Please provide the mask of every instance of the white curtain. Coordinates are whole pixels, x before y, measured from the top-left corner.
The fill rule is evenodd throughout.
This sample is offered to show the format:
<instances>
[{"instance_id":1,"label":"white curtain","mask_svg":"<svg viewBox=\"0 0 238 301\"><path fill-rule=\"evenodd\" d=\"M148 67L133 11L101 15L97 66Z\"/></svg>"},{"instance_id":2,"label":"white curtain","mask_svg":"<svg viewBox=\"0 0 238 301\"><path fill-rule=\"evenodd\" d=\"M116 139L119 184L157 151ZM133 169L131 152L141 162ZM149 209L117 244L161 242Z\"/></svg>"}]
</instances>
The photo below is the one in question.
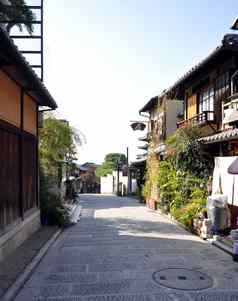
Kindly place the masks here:
<instances>
[{"instance_id":1,"label":"white curtain","mask_svg":"<svg viewBox=\"0 0 238 301\"><path fill-rule=\"evenodd\" d=\"M215 157L215 165L213 174L212 193L213 194L221 193L227 196L228 198L228 204L232 204L238 206L238 175L232 175L228 173L228 167L233 163L236 158L238 158L237 156L232 156L228 157ZM233 182L234 184L234 196L232 201L233 191Z\"/></svg>"}]
</instances>

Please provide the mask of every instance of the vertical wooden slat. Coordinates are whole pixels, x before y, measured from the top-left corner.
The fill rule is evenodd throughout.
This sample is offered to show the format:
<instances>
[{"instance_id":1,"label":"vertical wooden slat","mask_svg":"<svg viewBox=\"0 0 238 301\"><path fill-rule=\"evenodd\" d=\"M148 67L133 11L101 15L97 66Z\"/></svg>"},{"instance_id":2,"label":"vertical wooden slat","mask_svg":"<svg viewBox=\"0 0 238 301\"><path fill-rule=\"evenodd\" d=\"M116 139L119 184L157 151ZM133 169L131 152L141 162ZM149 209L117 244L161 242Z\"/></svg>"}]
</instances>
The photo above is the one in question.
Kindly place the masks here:
<instances>
[{"instance_id":1,"label":"vertical wooden slat","mask_svg":"<svg viewBox=\"0 0 238 301\"><path fill-rule=\"evenodd\" d=\"M30 209L36 207L36 195L37 197L36 182L37 173L36 166L36 141L35 137L24 134L23 145L23 176L24 180L23 191L23 201L24 199L23 206L24 212L25 212Z\"/></svg>"},{"instance_id":2,"label":"vertical wooden slat","mask_svg":"<svg viewBox=\"0 0 238 301\"><path fill-rule=\"evenodd\" d=\"M39 106L37 106L36 109L36 135L37 137L35 149L36 153L36 163L35 161L36 167L36 204L39 208L39 146L38 142L39 142L38 138L39 134L39 124L38 126L39 120Z\"/></svg>"},{"instance_id":3,"label":"vertical wooden slat","mask_svg":"<svg viewBox=\"0 0 238 301\"><path fill-rule=\"evenodd\" d=\"M0 159L0 230L4 230L5 227L15 221L19 216L19 178L18 174L19 166L19 138L18 134L7 130L2 127L0 122Z\"/></svg>"},{"instance_id":4,"label":"vertical wooden slat","mask_svg":"<svg viewBox=\"0 0 238 301\"><path fill-rule=\"evenodd\" d=\"M23 137L24 119L24 91L21 87L20 100L20 128L19 147L19 205L20 213L23 220L24 218L23 199L23 187L24 183L23 174Z\"/></svg>"}]
</instances>

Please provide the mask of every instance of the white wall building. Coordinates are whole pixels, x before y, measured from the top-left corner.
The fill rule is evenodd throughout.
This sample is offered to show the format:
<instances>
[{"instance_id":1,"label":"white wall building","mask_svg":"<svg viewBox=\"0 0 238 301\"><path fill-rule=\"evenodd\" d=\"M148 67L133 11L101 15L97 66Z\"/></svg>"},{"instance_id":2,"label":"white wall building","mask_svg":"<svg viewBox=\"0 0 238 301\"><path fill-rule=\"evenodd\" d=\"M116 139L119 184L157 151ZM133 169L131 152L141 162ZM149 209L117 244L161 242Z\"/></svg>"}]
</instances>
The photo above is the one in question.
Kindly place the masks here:
<instances>
[{"instance_id":1,"label":"white wall building","mask_svg":"<svg viewBox=\"0 0 238 301\"><path fill-rule=\"evenodd\" d=\"M117 171L113 171L112 174L108 174L107 176L103 177L100 178L101 192L101 194L117 194L117 189L118 185L117 182L118 178L118 174ZM128 187L128 176L123 176L123 172L121 170L119 173L119 190L122 194L123 195L127 195ZM137 189L136 179L131 179L131 193L135 193Z\"/></svg>"}]
</instances>

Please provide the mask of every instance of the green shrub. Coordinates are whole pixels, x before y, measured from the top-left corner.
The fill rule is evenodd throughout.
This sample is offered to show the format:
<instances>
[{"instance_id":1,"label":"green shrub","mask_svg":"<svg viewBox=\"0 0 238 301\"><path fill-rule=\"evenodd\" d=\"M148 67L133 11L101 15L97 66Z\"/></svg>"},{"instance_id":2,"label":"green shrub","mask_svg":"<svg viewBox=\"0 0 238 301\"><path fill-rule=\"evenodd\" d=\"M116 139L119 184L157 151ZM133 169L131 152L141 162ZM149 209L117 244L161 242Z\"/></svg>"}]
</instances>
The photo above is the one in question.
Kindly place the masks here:
<instances>
[{"instance_id":1,"label":"green shrub","mask_svg":"<svg viewBox=\"0 0 238 301\"><path fill-rule=\"evenodd\" d=\"M211 155L207 152L198 140L201 134L199 127L186 127L176 130L166 141L167 157L172 160L176 168L190 173L199 178L208 179L212 172L213 168L213 159Z\"/></svg>"},{"instance_id":2,"label":"green shrub","mask_svg":"<svg viewBox=\"0 0 238 301\"><path fill-rule=\"evenodd\" d=\"M153 152L148 155L146 166L146 169L145 184L143 185L142 194L145 199L153 198L153 199L157 200L158 198L158 184L157 186L159 176L158 171L159 163L156 154Z\"/></svg>"},{"instance_id":3,"label":"green shrub","mask_svg":"<svg viewBox=\"0 0 238 301\"><path fill-rule=\"evenodd\" d=\"M63 206L59 197L53 194L49 194L47 203L43 206L42 207L41 212L42 216L45 221L47 225L56 225L60 227L66 226L69 222L69 217L68 210Z\"/></svg>"},{"instance_id":4,"label":"green shrub","mask_svg":"<svg viewBox=\"0 0 238 301\"><path fill-rule=\"evenodd\" d=\"M207 193L205 184L200 179L193 177L190 175L185 178L185 184L182 190L184 190L177 199L171 202L170 207L170 212L174 218L181 222L187 227L192 228L193 223L193 219L199 215L203 211L206 204ZM190 198L186 198L188 199L183 198L186 194ZM190 183L191 187L186 183Z\"/></svg>"},{"instance_id":5,"label":"green shrub","mask_svg":"<svg viewBox=\"0 0 238 301\"><path fill-rule=\"evenodd\" d=\"M186 127L176 131L165 141L166 147L165 157L162 162L157 158L154 151L155 147L158 143L154 138L150 145L150 150L147 161L146 181L142 193L145 198L152 198L157 200L156 193L158 197L158 207L165 212L170 212L173 217L182 223L187 227L192 228L193 219L203 211L206 203L207 195L207 182L209 181L213 167L213 158L204 149L198 139L201 134L199 128L195 127Z\"/></svg>"},{"instance_id":6,"label":"green shrub","mask_svg":"<svg viewBox=\"0 0 238 301\"><path fill-rule=\"evenodd\" d=\"M49 187L50 187L49 182L50 184L50 177L48 176L40 169L40 201L41 217L41 221L43 225L56 225L62 227L62 226L66 226L69 222L69 218L68 211L62 204L60 197L50 192Z\"/></svg>"},{"instance_id":7,"label":"green shrub","mask_svg":"<svg viewBox=\"0 0 238 301\"><path fill-rule=\"evenodd\" d=\"M170 203L176 198L176 194L178 186L178 180L177 173L172 164L170 161L165 160L160 162L159 165L158 174L159 172L158 180L159 200L159 206L161 210L166 211L166 207L169 210Z\"/></svg>"}]
</instances>

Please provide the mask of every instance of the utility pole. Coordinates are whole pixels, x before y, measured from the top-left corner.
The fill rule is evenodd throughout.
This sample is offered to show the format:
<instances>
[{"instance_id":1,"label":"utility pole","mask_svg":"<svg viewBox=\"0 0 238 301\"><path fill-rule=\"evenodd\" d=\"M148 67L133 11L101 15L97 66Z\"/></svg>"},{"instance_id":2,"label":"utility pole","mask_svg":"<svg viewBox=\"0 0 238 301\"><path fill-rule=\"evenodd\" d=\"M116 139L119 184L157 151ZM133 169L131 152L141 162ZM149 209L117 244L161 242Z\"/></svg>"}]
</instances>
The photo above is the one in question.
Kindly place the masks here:
<instances>
[{"instance_id":1,"label":"utility pole","mask_svg":"<svg viewBox=\"0 0 238 301\"><path fill-rule=\"evenodd\" d=\"M117 160L117 196L119 196L119 160Z\"/></svg>"},{"instance_id":2,"label":"utility pole","mask_svg":"<svg viewBox=\"0 0 238 301\"><path fill-rule=\"evenodd\" d=\"M127 147L127 156L126 154L127 158L127 195L129 195L131 191L130 175L129 160L129 147Z\"/></svg>"}]
</instances>

